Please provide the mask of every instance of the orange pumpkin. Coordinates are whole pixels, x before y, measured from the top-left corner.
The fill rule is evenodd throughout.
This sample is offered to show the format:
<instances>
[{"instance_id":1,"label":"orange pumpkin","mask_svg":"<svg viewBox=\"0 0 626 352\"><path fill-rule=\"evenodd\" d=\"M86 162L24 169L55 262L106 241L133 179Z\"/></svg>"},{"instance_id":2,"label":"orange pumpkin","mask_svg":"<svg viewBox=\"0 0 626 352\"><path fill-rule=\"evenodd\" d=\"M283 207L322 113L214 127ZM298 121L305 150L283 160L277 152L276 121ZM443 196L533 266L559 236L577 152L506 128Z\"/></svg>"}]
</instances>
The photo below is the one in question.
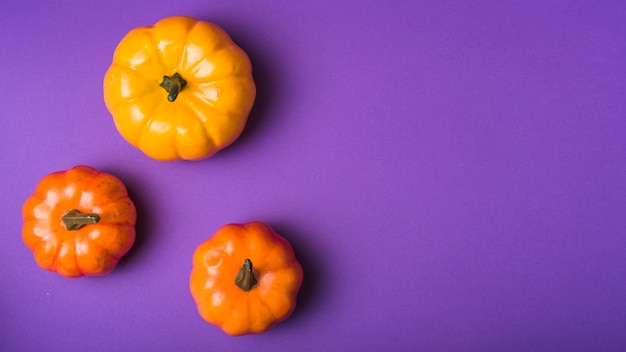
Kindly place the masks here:
<instances>
[{"instance_id":1,"label":"orange pumpkin","mask_svg":"<svg viewBox=\"0 0 626 352\"><path fill-rule=\"evenodd\" d=\"M190 278L190 289L200 315L208 322L218 326L229 335L240 335L264 332L277 323L287 318L295 308L297 295L303 279L303 272L290 244L266 224L258 222L243 224L229 224L219 229L215 234L196 249L193 258L193 266Z\"/></svg>"},{"instance_id":2,"label":"orange pumpkin","mask_svg":"<svg viewBox=\"0 0 626 352\"><path fill-rule=\"evenodd\" d=\"M135 237L136 210L123 183L114 176L86 166L78 166L68 170L52 173L44 177L36 187L34 192L25 202L22 209L24 222L22 232L23 243L31 250L38 265L44 269L55 272L67 277L93 276L106 274L113 270L122 256L128 252L134 243Z\"/></svg>"},{"instance_id":3,"label":"orange pumpkin","mask_svg":"<svg viewBox=\"0 0 626 352\"><path fill-rule=\"evenodd\" d=\"M184 159L193 160L206 158L233 143L241 134L245 126L256 95L250 60L245 52L235 44L226 32L215 24L183 16L176 16L163 19L152 26L144 26L133 29L119 43L114 53L112 63L104 77L104 100L121 135L130 143L154 159L165 161Z\"/></svg>"}]
</instances>

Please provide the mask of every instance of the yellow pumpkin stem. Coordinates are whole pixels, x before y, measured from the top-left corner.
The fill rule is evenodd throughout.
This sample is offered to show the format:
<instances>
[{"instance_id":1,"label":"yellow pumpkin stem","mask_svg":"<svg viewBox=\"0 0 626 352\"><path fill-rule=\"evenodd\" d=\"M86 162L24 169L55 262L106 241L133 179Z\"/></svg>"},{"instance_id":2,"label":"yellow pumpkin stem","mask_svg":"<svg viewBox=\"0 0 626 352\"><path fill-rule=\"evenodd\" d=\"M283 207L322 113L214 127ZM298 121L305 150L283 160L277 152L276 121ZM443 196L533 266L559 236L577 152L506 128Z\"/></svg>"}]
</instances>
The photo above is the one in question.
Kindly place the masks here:
<instances>
[{"instance_id":1,"label":"yellow pumpkin stem","mask_svg":"<svg viewBox=\"0 0 626 352\"><path fill-rule=\"evenodd\" d=\"M173 102L175 101L178 95L187 82L182 78L180 74L176 73L171 76L164 76L163 80L159 86L163 88L168 92L168 101Z\"/></svg>"},{"instance_id":2,"label":"yellow pumpkin stem","mask_svg":"<svg viewBox=\"0 0 626 352\"><path fill-rule=\"evenodd\" d=\"M246 258L235 279L235 284L241 289L247 292L251 290L258 282L254 275L253 268L251 260Z\"/></svg>"},{"instance_id":3,"label":"yellow pumpkin stem","mask_svg":"<svg viewBox=\"0 0 626 352\"><path fill-rule=\"evenodd\" d=\"M83 213L77 210L78 209L73 209L63 216L61 219L65 226L67 230L72 231L78 230L86 225L91 224L95 224L99 222L100 218L98 214L92 213Z\"/></svg>"}]
</instances>

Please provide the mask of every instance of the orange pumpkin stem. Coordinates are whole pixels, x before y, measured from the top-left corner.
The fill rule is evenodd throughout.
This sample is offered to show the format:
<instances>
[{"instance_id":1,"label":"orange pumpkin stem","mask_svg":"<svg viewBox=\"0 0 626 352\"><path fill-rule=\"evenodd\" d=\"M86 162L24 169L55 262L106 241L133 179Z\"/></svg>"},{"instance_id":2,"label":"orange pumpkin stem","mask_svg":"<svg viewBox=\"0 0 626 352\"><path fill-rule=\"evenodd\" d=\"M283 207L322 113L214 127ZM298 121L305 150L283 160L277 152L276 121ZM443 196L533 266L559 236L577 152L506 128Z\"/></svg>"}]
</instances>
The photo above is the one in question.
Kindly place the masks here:
<instances>
[{"instance_id":1,"label":"orange pumpkin stem","mask_svg":"<svg viewBox=\"0 0 626 352\"><path fill-rule=\"evenodd\" d=\"M99 222L100 218L98 214L92 213L82 213L76 209L73 209L62 217L61 219L65 226L67 230L72 231L78 230L86 225L91 224L95 224Z\"/></svg>"},{"instance_id":2,"label":"orange pumpkin stem","mask_svg":"<svg viewBox=\"0 0 626 352\"><path fill-rule=\"evenodd\" d=\"M164 76L163 80L159 86L163 88L168 92L168 102L174 102L182 89L187 83L178 73L174 73L171 77L169 76Z\"/></svg>"},{"instance_id":3,"label":"orange pumpkin stem","mask_svg":"<svg viewBox=\"0 0 626 352\"><path fill-rule=\"evenodd\" d=\"M258 282L254 275L253 268L251 260L246 258L235 279L235 284L241 289L247 292L251 290Z\"/></svg>"}]
</instances>

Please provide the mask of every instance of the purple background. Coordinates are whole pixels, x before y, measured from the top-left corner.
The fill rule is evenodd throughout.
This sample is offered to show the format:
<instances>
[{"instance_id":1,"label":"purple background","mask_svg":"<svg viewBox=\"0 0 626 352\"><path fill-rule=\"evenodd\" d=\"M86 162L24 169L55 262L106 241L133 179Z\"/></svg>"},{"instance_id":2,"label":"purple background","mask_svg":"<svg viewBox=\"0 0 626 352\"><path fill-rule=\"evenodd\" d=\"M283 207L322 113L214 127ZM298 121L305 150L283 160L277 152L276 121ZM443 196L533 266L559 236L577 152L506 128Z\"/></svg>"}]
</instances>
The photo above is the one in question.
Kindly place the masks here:
<instances>
[{"instance_id":1,"label":"purple background","mask_svg":"<svg viewBox=\"0 0 626 352\"><path fill-rule=\"evenodd\" d=\"M626 339L626 2L622 1L273 1L41 1L5 0L0 2L2 131L0 142L3 234L0 238L0 349L8 351L63 350L100 351L283 351L425 350L430 351L625 351ZM205 161L162 163L148 158L121 139L102 100L102 79L118 42L129 29L181 13L220 24L251 57L259 95L244 134L233 146ZM114 174L126 183L139 211L137 245L108 276L71 280L39 269L21 239L21 206L43 175L83 163ZM294 316L263 335L232 338L200 319L187 287L193 249L225 223L264 220L291 241L305 269L305 279Z\"/></svg>"}]
</instances>

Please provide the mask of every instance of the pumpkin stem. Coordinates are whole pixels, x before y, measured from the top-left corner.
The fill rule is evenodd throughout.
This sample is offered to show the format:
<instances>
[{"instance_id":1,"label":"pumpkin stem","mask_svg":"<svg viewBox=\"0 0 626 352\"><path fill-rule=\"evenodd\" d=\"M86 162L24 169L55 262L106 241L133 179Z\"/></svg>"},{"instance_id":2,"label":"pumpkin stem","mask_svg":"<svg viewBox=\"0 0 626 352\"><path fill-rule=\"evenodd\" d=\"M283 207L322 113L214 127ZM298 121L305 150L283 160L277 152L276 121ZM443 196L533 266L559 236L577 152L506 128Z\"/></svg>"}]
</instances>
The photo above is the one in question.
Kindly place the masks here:
<instances>
[{"instance_id":1,"label":"pumpkin stem","mask_svg":"<svg viewBox=\"0 0 626 352\"><path fill-rule=\"evenodd\" d=\"M178 73L174 73L171 77L169 76L164 76L163 80L159 86L163 88L169 93L168 98L168 102L174 102L182 89L187 83Z\"/></svg>"},{"instance_id":2,"label":"pumpkin stem","mask_svg":"<svg viewBox=\"0 0 626 352\"><path fill-rule=\"evenodd\" d=\"M258 282L253 273L253 268L251 260L246 258L235 279L235 283L238 287L247 292L251 290Z\"/></svg>"},{"instance_id":3,"label":"pumpkin stem","mask_svg":"<svg viewBox=\"0 0 626 352\"><path fill-rule=\"evenodd\" d=\"M73 209L63 216L61 219L65 226L67 230L72 231L78 230L84 226L90 224L95 224L99 222L100 218L99 214L91 213L82 213L76 209Z\"/></svg>"}]
</instances>

